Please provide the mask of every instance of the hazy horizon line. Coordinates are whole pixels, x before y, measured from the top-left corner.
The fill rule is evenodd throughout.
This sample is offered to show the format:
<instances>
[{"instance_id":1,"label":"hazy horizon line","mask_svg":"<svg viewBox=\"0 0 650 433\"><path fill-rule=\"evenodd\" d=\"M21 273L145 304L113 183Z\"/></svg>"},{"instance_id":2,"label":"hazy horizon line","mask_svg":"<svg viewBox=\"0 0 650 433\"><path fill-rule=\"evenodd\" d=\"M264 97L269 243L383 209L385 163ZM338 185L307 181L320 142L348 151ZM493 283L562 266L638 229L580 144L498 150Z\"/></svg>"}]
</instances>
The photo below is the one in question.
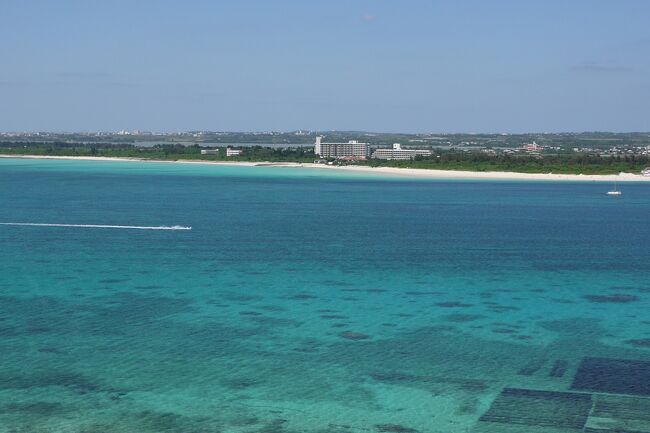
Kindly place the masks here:
<instances>
[{"instance_id":1,"label":"hazy horizon line","mask_svg":"<svg viewBox=\"0 0 650 433\"><path fill-rule=\"evenodd\" d=\"M584 134L588 133L607 134L650 134L650 130L646 131L642 130L582 130L532 131L509 132L501 131L456 131L452 132L432 131L378 131L364 130L332 129L325 130L315 129L267 130L220 130L198 129L176 130L150 130L137 128L128 130L124 129L120 130L42 130L0 131L0 134L59 134L63 135L76 134L116 134L131 135L164 134L169 135L191 133L224 134L266 134L277 133L282 134L302 132L306 135L336 133L376 134L389 135L399 134L408 135L519 135L528 135L533 134L542 135L565 134Z\"/></svg>"}]
</instances>

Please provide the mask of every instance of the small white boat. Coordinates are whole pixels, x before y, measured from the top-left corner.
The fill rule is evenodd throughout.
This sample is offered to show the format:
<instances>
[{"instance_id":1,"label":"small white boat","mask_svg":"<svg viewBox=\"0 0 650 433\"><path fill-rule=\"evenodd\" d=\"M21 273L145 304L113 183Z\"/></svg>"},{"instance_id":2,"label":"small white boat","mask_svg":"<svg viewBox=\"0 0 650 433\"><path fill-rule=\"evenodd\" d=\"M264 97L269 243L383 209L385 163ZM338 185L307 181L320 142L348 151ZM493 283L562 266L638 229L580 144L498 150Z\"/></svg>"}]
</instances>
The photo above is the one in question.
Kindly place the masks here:
<instances>
[{"instance_id":1,"label":"small white boat","mask_svg":"<svg viewBox=\"0 0 650 433\"><path fill-rule=\"evenodd\" d=\"M621 191L617 189L617 182L615 182L614 189L609 191L606 193L607 195L618 196L622 195L622 193Z\"/></svg>"}]
</instances>

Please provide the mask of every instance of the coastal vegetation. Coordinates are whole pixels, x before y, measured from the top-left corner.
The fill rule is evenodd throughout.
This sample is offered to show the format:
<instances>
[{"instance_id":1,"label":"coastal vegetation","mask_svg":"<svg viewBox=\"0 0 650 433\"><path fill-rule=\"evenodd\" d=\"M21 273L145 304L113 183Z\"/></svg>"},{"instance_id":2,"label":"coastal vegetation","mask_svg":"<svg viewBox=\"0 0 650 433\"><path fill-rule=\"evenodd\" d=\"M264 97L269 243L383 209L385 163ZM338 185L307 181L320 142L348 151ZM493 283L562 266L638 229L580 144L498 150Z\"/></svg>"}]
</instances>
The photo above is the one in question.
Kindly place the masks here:
<instances>
[{"instance_id":1,"label":"coastal vegetation","mask_svg":"<svg viewBox=\"0 0 650 433\"><path fill-rule=\"evenodd\" d=\"M615 174L621 172L637 173L650 165L650 156L639 154L605 155L563 149L539 154L494 152L483 149L432 148L433 152L430 157L418 157L413 160L391 161L374 159L353 162L358 165L446 170L489 171L500 171L530 173L582 174ZM242 147L242 155L227 157L225 146L208 148L217 151L216 154L202 154L201 150L208 149L199 145L161 144L145 147L128 144L64 142L0 142L0 153L10 155L82 156L136 158L168 161L181 160L231 161L260 162L264 161L281 162L312 163L316 158L311 147L273 147L257 145Z\"/></svg>"},{"instance_id":2,"label":"coastal vegetation","mask_svg":"<svg viewBox=\"0 0 650 433\"><path fill-rule=\"evenodd\" d=\"M149 147L138 147L129 145L64 143L57 142L55 143L31 143L27 145L16 143L0 143L0 153L5 154L41 155L46 156L86 156L136 158L159 160L178 160L241 161L260 162L264 161L283 162L313 162L314 156L312 148L303 147L287 148L275 148L260 146L252 146L246 147L241 155L232 157L226 156L226 147L213 147L209 150L217 150L217 154L201 155L202 148L197 145L187 146L178 144L168 145L156 145Z\"/></svg>"},{"instance_id":3,"label":"coastal vegetation","mask_svg":"<svg viewBox=\"0 0 650 433\"><path fill-rule=\"evenodd\" d=\"M650 164L650 157L634 155L616 156L604 156L576 152L539 155L486 154L478 151L473 152L439 152L427 158L418 157L414 160L388 161L371 159L364 163L370 166L382 166L429 169L480 171L484 172L495 171L530 173L581 174L616 174L622 172L638 173Z\"/></svg>"}]
</instances>

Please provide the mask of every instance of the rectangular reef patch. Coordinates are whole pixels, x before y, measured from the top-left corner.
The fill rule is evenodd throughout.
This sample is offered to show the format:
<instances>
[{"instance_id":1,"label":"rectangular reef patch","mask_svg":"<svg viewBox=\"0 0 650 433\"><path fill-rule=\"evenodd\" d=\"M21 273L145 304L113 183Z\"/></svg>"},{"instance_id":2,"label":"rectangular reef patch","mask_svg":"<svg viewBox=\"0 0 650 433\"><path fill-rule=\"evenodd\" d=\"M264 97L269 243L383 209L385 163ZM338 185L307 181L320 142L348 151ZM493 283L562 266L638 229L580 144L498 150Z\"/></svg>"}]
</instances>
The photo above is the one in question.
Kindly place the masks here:
<instances>
[{"instance_id":1,"label":"rectangular reef patch","mask_svg":"<svg viewBox=\"0 0 650 433\"><path fill-rule=\"evenodd\" d=\"M582 432L592 406L592 396L588 394L569 392L541 391L525 389L505 388L494 401L486 413L482 415L472 433L519 433L523 432L532 433L575 433Z\"/></svg>"},{"instance_id":2,"label":"rectangular reef patch","mask_svg":"<svg viewBox=\"0 0 650 433\"><path fill-rule=\"evenodd\" d=\"M603 393L645 396L650 396L650 362L634 360L599 358L585 358L581 362L573 381L571 389L576 390Z\"/></svg>"},{"instance_id":3,"label":"rectangular reef patch","mask_svg":"<svg viewBox=\"0 0 650 433\"><path fill-rule=\"evenodd\" d=\"M604 395L596 395L594 398L594 406L586 424L585 433L650 433L650 398L626 396Z\"/></svg>"}]
</instances>

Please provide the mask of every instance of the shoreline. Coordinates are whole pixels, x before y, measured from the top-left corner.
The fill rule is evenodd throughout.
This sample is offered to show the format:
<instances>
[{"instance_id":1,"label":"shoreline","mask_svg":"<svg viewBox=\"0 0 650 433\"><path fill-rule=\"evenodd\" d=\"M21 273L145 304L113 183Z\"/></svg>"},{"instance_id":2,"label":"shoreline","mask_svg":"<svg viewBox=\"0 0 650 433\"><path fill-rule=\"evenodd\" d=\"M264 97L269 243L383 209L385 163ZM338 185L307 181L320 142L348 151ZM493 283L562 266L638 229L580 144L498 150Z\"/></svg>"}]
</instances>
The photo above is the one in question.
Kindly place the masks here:
<instances>
[{"instance_id":1,"label":"shoreline","mask_svg":"<svg viewBox=\"0 0 650 433\"><path fill-rule=\"evenodd\" d=\"M561 174L545 173L525 173L492 171L488 172L426 169L412 168L355 166L333 166L322 164L287 162L277 162L263 161L259 162L237 161L171 160L161 160L130 157L64 156L38 155L18 155L0 154L0 158L9 159L36 159L127 162L145 162L187 164L263 167L308 168L312 169L333 170L401 177L428 179L490 180L529 180L599 182L650 182L650 177L638 174L624 173L605 175Z\"/></svg>"}]
</instances>

